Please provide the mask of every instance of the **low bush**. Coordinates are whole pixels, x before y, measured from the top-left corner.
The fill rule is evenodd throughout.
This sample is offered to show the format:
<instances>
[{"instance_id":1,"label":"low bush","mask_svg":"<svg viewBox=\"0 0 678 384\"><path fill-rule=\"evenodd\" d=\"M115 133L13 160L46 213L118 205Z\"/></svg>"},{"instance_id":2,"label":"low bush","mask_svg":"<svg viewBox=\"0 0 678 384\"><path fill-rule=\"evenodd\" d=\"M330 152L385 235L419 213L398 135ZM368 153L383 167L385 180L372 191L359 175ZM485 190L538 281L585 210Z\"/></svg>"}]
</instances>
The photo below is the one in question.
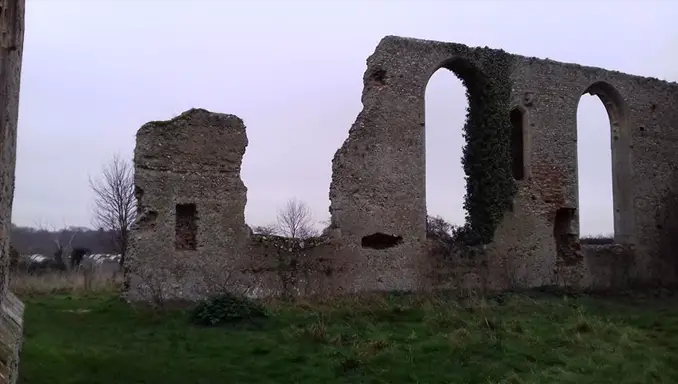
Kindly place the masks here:
<instances>
[{"instance_id":1,"label":"low bush","mask_svg":"<svg viewBox=\"0 0 678 384\"><path fill-rule=\"evenodd\" d=\"M250 322L268 317L268 313L263 306L251 300L228 293L202 300L193 310L191 316L193 322L198 325L207 326L212 326Z\"/></svg>"},{"instance_id":2,"label":"low bush","mask_svg":"<svg viewBox=\"0 0 678 384\"><path fill-rule=\"evenodd\" d=\"M435 252L446 254L450 252L454 249L462 246L468 242L469 238L468 226L457 226L450 223L440 216L427 216L426 229L426 235L429 240L433 240L435 245Z\"/></svg>"}]
</instances>

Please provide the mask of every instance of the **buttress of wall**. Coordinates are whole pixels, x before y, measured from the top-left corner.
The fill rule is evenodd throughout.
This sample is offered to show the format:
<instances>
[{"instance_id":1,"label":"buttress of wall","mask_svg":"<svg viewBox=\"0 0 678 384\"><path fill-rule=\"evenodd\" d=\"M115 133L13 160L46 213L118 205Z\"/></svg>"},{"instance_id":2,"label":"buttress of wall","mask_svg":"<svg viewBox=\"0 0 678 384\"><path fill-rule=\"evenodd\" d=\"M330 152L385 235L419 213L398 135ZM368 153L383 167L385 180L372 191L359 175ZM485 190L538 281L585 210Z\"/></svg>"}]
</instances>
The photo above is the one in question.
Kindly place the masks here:
<instances>
[{"instance_id":1,"label":"buttress of wall","mask_svg":"<svg viewBox=\"0 0 678 384\"><path fill-rule=\"evenodd\" d=\"M242 159L248 142L243 121L235 115L212 113L202 109L192 109L169 121L147 123L138 130L135 154L135 184L139 207L139 215L131 237L130 253L127 260L128 290L127 296L131 299L139 298L148 299L148 295L161 295L165 298L193 299L207 293L208 289L224 288L232 277L230 273L237 261L243 260L249 234L244 217L247 190L240 177Z\"/></svg>"}]
</instances>

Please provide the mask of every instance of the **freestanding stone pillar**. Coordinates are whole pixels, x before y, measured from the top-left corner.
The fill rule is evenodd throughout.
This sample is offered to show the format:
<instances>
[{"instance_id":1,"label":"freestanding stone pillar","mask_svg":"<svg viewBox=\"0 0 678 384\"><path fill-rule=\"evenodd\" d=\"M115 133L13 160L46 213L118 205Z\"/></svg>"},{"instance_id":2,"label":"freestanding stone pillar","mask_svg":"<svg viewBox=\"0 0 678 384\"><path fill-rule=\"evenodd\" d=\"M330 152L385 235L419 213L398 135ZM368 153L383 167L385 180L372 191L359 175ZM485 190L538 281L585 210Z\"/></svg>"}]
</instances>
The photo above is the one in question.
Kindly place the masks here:
<instances>
[{"instance_id":1,"label":"freestanding stone pillar","mask_svg":"<svg viewBox=\"0 0 678 384\"><path fill-rule=\"evenodd\" d=\"M0 364L0 384L16 382L18 377L19 355L22 343L23 327L23 305L19 299L8 290L11 217L14 188L17 129L24 31L25 0L0 0L0 169Z\"/></svg>"}]
</instances>

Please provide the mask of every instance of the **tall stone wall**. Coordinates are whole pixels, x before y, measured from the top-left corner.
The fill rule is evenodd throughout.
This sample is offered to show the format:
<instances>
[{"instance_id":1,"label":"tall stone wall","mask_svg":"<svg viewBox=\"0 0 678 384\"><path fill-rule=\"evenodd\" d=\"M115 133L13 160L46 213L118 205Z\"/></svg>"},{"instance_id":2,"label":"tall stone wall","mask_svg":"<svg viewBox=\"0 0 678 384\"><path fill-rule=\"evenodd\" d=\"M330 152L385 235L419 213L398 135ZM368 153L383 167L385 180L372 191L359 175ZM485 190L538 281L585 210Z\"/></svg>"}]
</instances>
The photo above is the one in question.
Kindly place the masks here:
<instances>
[{"instance_id":1,"label":"tall stone wall","mask_svg":"<svg viewBox=\"0 0 678 384\"><path fill-rule=\"evenodd\" d=\"M678 95L677 84L577 65L514 55L488 48L471 48L464 45L387 36L368 59L364 77L363 108L333 160L330 194L332 221L328 237L294 244L284 239L253 236L244 224L245 188L240 179L240 166L247 142L243 122L235 116L192 110L171 121L147 124L139 130L135 157L136 181L141 214L134 230L128 266L128 298L147 300L160 285L161 296L193 299L217 290L252 287L262 296L293 291L297 294L328 294L372 290L495 289L559 286L586 289L613 289L638 284L674 284L678 276L678 263L672 252L678 228L678 179L674 170L678 157L673 148L678 125L678 113L672 106ZM493 153L476 144L495 138L498 158L467 153L465 166L476 184L471 201L469 234L483 230L485 241L444 244L426 237L424 93L431 74L444 67L458 74L469 88L472 121L465 133L476 139L474 151ZM577 146L576 109L584 92L599 96L610 116L614 204L615 245L586 247L579 242L577 166ZM494 212L479 204L478 195L495 208ZM500 178L488 178L478 171L490 170ZM193 229L195 234L183 238L184 228ZM491 226L485 225L484 218L494 220Z\"/></svg>"},{"instance_id":2,"label":"tall stone wall","mask_svg":"<svg viewBox=\"0 0 678 384\"><path fill-rule=\"evenodd\" d=\"M248 142L243 121L235 115L212 113L202 109L192 109L169 121L147 123L138 131L135 155L135 183L139 216L130 240L131 244L126 267L130 299L140 295L148 298L161 294L170 297L191 297L208 290L207 284L213 286L226 284L226 277L223 272L245 257L243 250L248 240L248 230L244 217L247 190L240 177L242 159Z\"/></svg>"},{"instance_id":3,"label":"tall stone wall","mask_svg":"<svg viewBox=\"0 0 678 384\"><path fill-rule=\"evenodd\" d=\"M22 343L23 327L23 303L8 290L10 234L12 205L13 200L16 153L17 128L24 31L24 23L25 5L24 0L0 0L0 7L0 153L3 165L0 169L0 330L0 383L15 383L18 377L19 355Z\"/></svg>"},{"instance_id":4,"label":"tall stone wall","mask_svg":"<svg viewBox=\"0 0 678 384\"><path fill-rule=\"evenodd\" d=\"M675 214L661 207L673 204L668 197L677 193L674 169L678 155L672 149L678 121L678 113L671 106L678 95L677 84L589 67L510 54L511 106L522 115L523 159L524 177L515 181L518 189L511 208L507 209L491 243L483 250L487 256L489 281L498 287L513 286L561 285L593 287L611 285L596 273L600 263L586 259L578 239L578 207L576 110L582 93L599 95L610 116L611 130L616 252L634 256L610 261L621 264L627 259L632 265L612 266L629 270L630 279L642 283L654 282L671 283L676 279L676 261L670 253L668 227L676 225ZM373 288L391 289L429 284L426 265L425 227L426 223L424 94L429 78L440 67L453 70L472 86L476 78L494 76L486 68L505 52L484 48L472 48L458 44L388 36L382 40L368 61L364 79L363 109L333 160L333 178L330 190L333 224L345 244L364 260L366 281L383 274L394 275L387 284ZM388 249L369 249L361 246L362 238L375 233L382 233L403 237L400 244Z\"/></svg>"}]
</instances>

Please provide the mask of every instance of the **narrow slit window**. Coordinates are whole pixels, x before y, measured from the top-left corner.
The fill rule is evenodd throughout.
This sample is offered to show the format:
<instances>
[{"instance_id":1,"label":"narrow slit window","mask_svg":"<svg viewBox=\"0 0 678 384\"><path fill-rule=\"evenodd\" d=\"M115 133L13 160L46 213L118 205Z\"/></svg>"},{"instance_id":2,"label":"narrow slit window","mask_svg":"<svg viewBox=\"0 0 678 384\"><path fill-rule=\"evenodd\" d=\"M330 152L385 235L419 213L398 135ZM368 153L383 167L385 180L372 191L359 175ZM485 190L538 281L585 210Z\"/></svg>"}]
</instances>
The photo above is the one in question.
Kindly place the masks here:
<instances>
[{"instance_id":1,"label":"narrow slit window","mask_svg":"<svg viewBox=\"0 0 678 384\"><path fill-rule=\"evenodd\" d=\"M176 211L175 236L175 246L176 250L197 250L197 209L195 204L176 204Z\"/></svg>"}]
</instances>

